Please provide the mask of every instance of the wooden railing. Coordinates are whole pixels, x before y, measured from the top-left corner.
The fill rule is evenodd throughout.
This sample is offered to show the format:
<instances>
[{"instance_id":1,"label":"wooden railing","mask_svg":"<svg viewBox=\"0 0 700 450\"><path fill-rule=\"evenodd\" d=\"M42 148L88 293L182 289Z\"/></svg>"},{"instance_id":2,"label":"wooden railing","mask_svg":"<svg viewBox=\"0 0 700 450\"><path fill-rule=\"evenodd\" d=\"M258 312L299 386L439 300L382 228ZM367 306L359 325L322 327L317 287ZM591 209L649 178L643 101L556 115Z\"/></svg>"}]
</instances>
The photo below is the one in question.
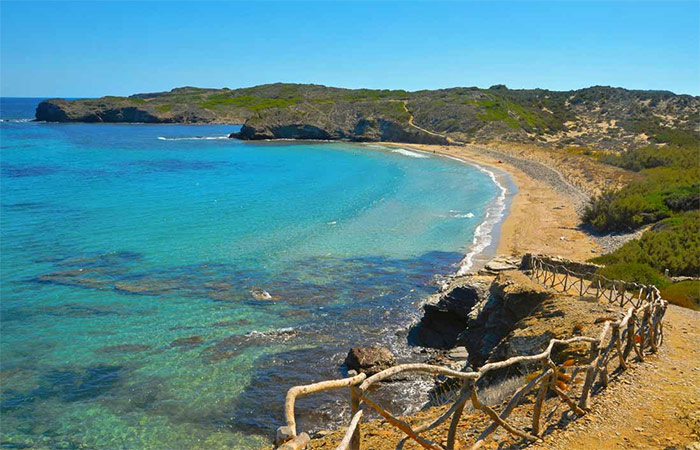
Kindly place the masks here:
<instances>
[{"instance_id":1,"label":"wooden railing","mask_svg":"<svg viewBox=\"0 0 700 450\"><path fill-rule=\"evenodd\" d=\"M632 352L643 362L646 354L656 351L663 338L662 323L667 304L660 296L657 287L607 279L594 273L580 274L567 269L566 264L558 264L545 257L532 256L530 275L536 281L564 293L582 296L590 296L628 308L620 320L606 318L599 335L594 337L580 336L562 340L552 339L545 350L539 354L513 357L504 361L485 364L477 371L464 372L430 364L403 364L391 367L369 377L363 374L291 388L287 393L285 405L286 426L278 428L277 440L284 443L278 448L288 450L303 449L310 440L306 433L297 434L294 406L297 398L317 392L345 388L350 389L351 420L337 450L359 450L361 437L360 428L365 406L373 409L390 424L423 447L432 450L453 450L459 422L467 402L471 402L475 411L481 411L491 419L490 425L485 428L471 446L473 450L480 448L488 437L500 426L512 435L528 440L538 440L543 433L542 410L548 395L555 395L576 415L585 415L590 409L590 397L595 384L604 388L608 385L611 371L609 366L617 362L618 370L627 370ZM371 387L396 375L415 374L441 375L458 383L458 395L450 407L438 417L416 427L391 414L369 395ZM516 366L521 369L531 368L528 382L514 393L499 413L480 399L478 382L488 374ZM532 408L530 426L526 430L506 421L517 407ZM420 435L450 420L444 447ZM588 347L582 356L555 363L573 345L581 355L581 346ZM531 392L535 395L533 401L521 402ZM578 375L583 378L581 389L576 384Z\"/></svg>"}]
</instances>

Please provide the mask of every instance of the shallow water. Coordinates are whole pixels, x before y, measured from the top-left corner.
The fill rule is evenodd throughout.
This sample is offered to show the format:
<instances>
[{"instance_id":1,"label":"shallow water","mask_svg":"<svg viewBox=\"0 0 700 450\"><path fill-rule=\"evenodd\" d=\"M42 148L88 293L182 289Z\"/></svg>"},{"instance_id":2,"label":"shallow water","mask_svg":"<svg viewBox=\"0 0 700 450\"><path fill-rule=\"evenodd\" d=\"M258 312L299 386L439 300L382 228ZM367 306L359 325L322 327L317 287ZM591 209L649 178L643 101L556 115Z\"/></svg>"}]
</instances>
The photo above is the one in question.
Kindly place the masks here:
<instances>
[{"instance_id":1,"label":"shallow water","mask_svg":"<svg viewBox=\"0 0 700 450\"><path fill-rule=\"evenodd\" d=\"M339 366L350 346L380 342L392 348L404 361L419 358L407 343L407 327L418 315L417 302L434 291L433 275L454 272L472 244L473 233L500 192L487 173L446 158L409 151L336 143L246 143L222 138L237 126L50 124L13 120L0 122L0 214L2 435L4 445L71 448L256 448L282 421L283 394L289 386L343 375ZM342 417L344 398L322 395L298 402L302 429L321 427ZM2 119L30 117L37 101L2 99ZM270 293L272 300L257 300L256 289ZM407 406L397 397L396 409Z\"/></svg>"}]
</instances>

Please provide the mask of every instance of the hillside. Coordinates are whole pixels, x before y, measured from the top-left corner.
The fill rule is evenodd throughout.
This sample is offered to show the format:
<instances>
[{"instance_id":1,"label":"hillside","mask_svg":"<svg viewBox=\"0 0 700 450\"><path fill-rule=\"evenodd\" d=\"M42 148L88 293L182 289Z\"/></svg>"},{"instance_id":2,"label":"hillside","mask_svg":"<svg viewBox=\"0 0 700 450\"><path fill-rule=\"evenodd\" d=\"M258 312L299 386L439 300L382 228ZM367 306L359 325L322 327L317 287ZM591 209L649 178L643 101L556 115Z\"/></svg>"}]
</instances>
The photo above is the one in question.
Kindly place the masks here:
<instances>
[{"instance_id":1,"label":"hillside","mask_svg":"<svg viewBox=\"0 0 700 450\"><path fill-rule=\"evenodd\" d=\"M241 89L207 89L184 87L165 92L69 101L56 98L42 102L37 109L36 119L54 122L243 123L240 137L246 139L288 138L311 139L342 139L358 141L394 141L424 143L442 143L446 138L466 142L483 142L500 141L534 143L546 146L577 146L607 149L632 148L653 143L687 144L700 138L700 98L663 91L638 91L607 87L595 87L565 92L542 90L511 90L500 84L484 90L476 87L420 91L348 89L311 85L277 83Z\"/></svg>"}]
</instances>

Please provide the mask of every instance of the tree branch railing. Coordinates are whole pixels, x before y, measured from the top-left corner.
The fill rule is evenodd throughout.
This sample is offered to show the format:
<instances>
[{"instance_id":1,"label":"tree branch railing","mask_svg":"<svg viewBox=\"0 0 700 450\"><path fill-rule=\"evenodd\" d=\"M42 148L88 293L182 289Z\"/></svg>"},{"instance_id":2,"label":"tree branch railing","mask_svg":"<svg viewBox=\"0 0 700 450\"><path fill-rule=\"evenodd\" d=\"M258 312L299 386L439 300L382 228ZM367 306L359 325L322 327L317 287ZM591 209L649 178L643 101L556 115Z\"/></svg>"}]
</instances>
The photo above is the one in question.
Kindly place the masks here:
<instances>
[{"instance_id":1,"label":"tree branch railing","mask_svg":"<svg viewBox=\"0 0 700 450\"><path fill-rule=\"evenodd\" d=\"M370 407L392 425L423 448L433 450L454 450L457 428L466 404L470 401L475 411L484 412L492 421L471 446L472 450L479 449L499 426L512 435L527 440L539 440L543 432L542 416L545 402L549 394L556 396L567 406L571 414L581 416L590 411L590 399L595 386L607 387L610 377L610 364L617 362L618 370L625 371L629 366L633 352L642 362L647 354L655 352L663 340L663 319L667 305L655 286L611 280L594 273L580 274L568 269L565 264L557 264L538 256L532 256L530 273L532 279L548 287L564 293L592 297L628 308L623 317L617 320L606 318L597 337L579 336L567 339L552 339L545 350L538 354L512 357L504 361L487 363L477 371L464 372L429 364L403 364L391 367L369 377L363 374L291 388L287 394L285 404L286 425L278 429L276 444L289 449L303 448L308 441L308 436L300 440L297 435L294 407L296 398L318 392L346 388L350 388L351 419L343 438L335 450L359 450L361 442L360 428L363 417L363 407ZM367 395L371 387L396 375L410 373L449 377L461 383L459 394L449 408L438 417L415 426L393 415ZM522 367L532 365L539 367L524 386L517 390L499 413L480 399L476 383L490 373L515 366ZM444 447L421 436L425 432L445 423L450 422ZM530 425L526 430L507 419L520 406L532 409ZM554 362L560 352L570 347L588 346L587 352L576 361L571 358L559 365ZM579 390L575 382L579 374L585 374L582 386ZM521 402L531 392L535 401Z\"/></svg>"}]
</instances>

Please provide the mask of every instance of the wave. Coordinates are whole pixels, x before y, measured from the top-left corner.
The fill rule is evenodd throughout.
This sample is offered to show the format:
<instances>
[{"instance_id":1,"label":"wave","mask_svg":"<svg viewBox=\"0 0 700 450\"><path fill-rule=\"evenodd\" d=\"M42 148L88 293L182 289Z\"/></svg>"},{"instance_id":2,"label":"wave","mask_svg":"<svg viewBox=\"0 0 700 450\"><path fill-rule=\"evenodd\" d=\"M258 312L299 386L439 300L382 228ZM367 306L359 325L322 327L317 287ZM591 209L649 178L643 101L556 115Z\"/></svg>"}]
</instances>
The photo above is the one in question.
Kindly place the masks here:
<instances>
[{"instance_id":1,"label":"wave","mask_svg":"<svg viewBox=\"0 0 700 450\"><path fill-rule=\"evenodd\" d=\"M495 227L502 219L504 215L506 207L506 197L508 190L498 180L495 173L478 164L455 157L445 155L446 157L472 165L480 171L488 175L500 191L498 196L487 209L485 218L475 229L471 247L469 252L465 256L459 264L459 268L456 274L458 276L464 275L470 271L474 262L474 257L482 252L492 244L493 240L492 233Z\"/></svg>"},{"instance_id":2,"label":"wave","mask_svg":"<svg viewBox=\"0 0 700 450\"><path fill-rule=\"evenodd\" d=\"M449 212L452 218L473 218L474 214L470 212L464 213L461 212L456 210L450 210Z\"/></svg>"},{"instance_id":3,"label":"wave","mask_svg":"<svg viewBox=\"0 0 700 450\"><path fill-rule=\"evenodd\" d=\"M204 136L182 137L168 137L158 136L156 139L166 141L173 141L196 140L220 140L229 139L228 135L223 136Z\"/></svg>"},{"instance_id":4,"label":"wave","mask_svg":"<svg viewBox=\"0 0 700 450\"><path fill-rule=\"evenodd\" d=\"M416 158L428 158L430 157L425 154L408 150L400 148L396 148L398 149L391 149L391 152L401 154L405 156Z\"/></svg>"},{"instance_id":5,"label":"wave","mask_svg":"<svg viewBox=\"0 0 700 450\"><path fill-rule=\"evenodd\" d=\"M0 123L25 123L30 122L34 120L33 118L13 118L11 119L0 119Z\"/></svg>"}]
</instances>

